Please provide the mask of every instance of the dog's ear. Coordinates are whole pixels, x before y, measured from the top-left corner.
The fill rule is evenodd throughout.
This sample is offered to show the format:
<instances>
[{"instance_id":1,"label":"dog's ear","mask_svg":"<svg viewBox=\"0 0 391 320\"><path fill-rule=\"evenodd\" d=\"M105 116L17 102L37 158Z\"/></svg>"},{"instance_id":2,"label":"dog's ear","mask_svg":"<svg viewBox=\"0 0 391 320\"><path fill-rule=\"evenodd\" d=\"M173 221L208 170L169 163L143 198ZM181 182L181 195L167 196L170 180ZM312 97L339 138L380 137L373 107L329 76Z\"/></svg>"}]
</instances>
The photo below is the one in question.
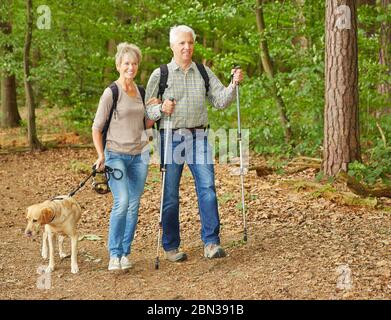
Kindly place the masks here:
<instances>
[{"instance_id":1,"label":"dog's ear","mask_svg":"<svg viewBox=\"0 0 391 320\"><path fill-rule=\"evenodd\" d=\"M54 214L53 210L51 208L47 207L46 207L41 210L41 215L39 221L40 225L47 224L52 221Z\"/></svg>"}]
</instances>

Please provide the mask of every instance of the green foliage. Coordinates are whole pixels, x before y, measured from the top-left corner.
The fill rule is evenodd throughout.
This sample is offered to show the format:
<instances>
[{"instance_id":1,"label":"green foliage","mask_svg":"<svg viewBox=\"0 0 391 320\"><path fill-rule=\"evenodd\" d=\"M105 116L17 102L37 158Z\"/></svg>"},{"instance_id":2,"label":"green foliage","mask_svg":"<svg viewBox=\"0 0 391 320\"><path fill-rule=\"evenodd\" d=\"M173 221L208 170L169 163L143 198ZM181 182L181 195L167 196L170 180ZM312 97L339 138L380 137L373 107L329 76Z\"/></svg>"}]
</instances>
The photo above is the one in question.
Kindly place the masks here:
<instances>
[{"instance_id":1,"label":"green foliage","mask_svg":"<svg viewBox=\"0 0 391 320\"><path fill-rule=\"evenodd\" d=\"M377 145L370 149L368 153L369 157L367 161L363 163L356 161L350 164L349 165L348 175L353 176L358 180L362 181L367 184L372 185L379 182L383 182L391 187L391 161L390 163L391 155L391 147L389 146L385 147L380 141Z\"/></svg>"},{"instance_id":2,"label":"green foliage","mask_svg":"<svg viewBox=\"0 0 391 320\"><path fill-rule=\"evenodd\" d=\"M250 129L250 147L257 152L277 158L288 157L299 154L320 157L323 137L324 79L324 29L325 1L306 0L302 8L294 1L264 1L265 34L273 64L278 91L285 103L293 134L293 146L285 143L278 110L272 92L270 80L266 77L261 64L260 36L257 30L255 14L255 0L190 0L186 1L168 0L162 2L154 0L68 1L45 0L45 2L34 1L34 21L38 18L37 7L43 3L51 9L51 29L38 29L34 22L32 48L32 76L37 106L44 108L55 107L71 109L65 115L66 123L79 133L90 136L91 125L100 96L106 86L118 77L114 63L114 52L108 49L109 41L135 43L142 49L143 57L137 82L145 86L152 71L161 64L169 62L172 55L169 45L169 30L173 25L186 24L192 26L197 35L194 60L202 62L203 58L226 86L230 80L230 69L239 63L245 72L245 80L240 88L242 129ZM390 139L391 119L385 115L389 109L389 98L379 93L378 84L391 82L390 73L378 61L381 24L390 22L390 7L360 5L358 9L358 25L360 118L362 149L368 168L377 168L381 171L371 171L372 181L386 176L389 166L377 156L381 149L381 139L376 123L377 121L385 133L387 143ZM0 35L0 48L8 45L13 47L13 53L0 54L0 72L16 74L19 100L23 100L23 53L26 17L24 1L3 0L0 4L0 15L3 21L12 21L12 35ZM223 128L228 129L237 127L236 108L235 103L224 110L209 109L209 121L213 129ZM357 171L359 165L355 163L350 170Z\"/></svg>"},{"instance_id":3,"label":"green foliage","mask_svg":"<svg viewBox=\"0 0 391 320\"><path fill-rule=\"evenodd\" d=\"M91 130L92 122L96 110L96 106L92 105L84 104L80 101L75 104L73 108L72 108L64 114L64 119L66 123L69 128L74 128L79 134L87 136L91 136Z\"/></svg>"}]
</instances>

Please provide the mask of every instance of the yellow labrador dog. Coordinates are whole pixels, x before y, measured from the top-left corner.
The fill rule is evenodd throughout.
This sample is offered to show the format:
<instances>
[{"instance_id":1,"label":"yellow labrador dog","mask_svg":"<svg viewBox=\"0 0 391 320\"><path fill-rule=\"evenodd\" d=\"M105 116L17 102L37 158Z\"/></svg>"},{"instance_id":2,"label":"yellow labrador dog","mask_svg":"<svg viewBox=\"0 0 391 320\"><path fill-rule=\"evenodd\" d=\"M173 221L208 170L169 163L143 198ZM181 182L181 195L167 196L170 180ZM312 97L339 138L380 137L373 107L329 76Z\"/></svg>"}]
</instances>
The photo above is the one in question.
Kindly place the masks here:
<instances>
[{"instance_id":1,"label":"yellow labrador dog","mask_svg":"<svg viewBox=\"0 0 391 320\"><path fill-rule=\"evenodd\" d=\"M39 225L44 225L43 241L42 246L42 258L47 259L48 254L47 241L49 245L49 264L45 272L52 272L55 266L54 259L53 237L55 233L58 234L59 250L60 257L62 258L66 257L62 248L64 237L67 234L71 239L71 272L76 274L79 270L77 262L77 244L78 238L76 228L77 223L81 216L81 208L74 198L67 196L61 196L51 200L47 200L42 203L33 205L27 208L27 218L28 222L25 231L25 236L31 236L39 230Z\"/></svg>"}]
</instances>

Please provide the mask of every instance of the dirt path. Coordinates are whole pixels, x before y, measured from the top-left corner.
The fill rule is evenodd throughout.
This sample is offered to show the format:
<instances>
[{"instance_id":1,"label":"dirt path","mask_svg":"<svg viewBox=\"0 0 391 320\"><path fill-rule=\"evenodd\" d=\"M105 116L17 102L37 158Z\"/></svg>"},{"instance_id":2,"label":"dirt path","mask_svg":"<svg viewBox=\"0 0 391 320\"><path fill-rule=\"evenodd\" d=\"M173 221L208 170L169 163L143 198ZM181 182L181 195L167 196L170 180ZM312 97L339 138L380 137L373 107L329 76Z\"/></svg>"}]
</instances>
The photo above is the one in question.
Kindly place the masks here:
<instances>
[{"instance_id":1,"label":"dirt path","mask_svg":"<svg viewBox=\"0 0 391 320\"><path fill-rule=\"evenodd\" d=\"M246 196L248 208L248 244L242 244L242 220L241 216L239 178L230 175L226 165L216 165L216 176L222 225L221 240L228 253L227 258L209 261L202 257L202 245L199 235L199 221L193 184L189 170L185 170L181 188L181 214L182 246L190 258L186 263L171 264L161 259L160 270L154 270L157 224L160 194L160 176L156 165L151 165L146 188L142 201L139 223L132 254L135 267L128 272L111 273L107 271L108 257L106 247L107 230L112 195L99 196L92 191L89 185L74 196L84 209L79 228L80 235L98 235L101 240L83 240L79 242L79 275L70 274L70 259L59 260L56 255L56 269L50 276L50 290L37 289L37 280L41 279L36 270L45 263L40 256L40 236L33 240L23 237L26 207L60 194L66 194L86 176L71 171L72 161L81 161L89 165L96 159L93 149L59 149L38 153L25 153L0 155L0 195L0 299L391 299L391 229L390 212L357 207L343 207L322 199L314 199L305 193L296 193L279 184L285 177L274 175L259 179L252 170L245 178ZM69 241L65 245L69 252Z\"/></svg>"}]
</instances>

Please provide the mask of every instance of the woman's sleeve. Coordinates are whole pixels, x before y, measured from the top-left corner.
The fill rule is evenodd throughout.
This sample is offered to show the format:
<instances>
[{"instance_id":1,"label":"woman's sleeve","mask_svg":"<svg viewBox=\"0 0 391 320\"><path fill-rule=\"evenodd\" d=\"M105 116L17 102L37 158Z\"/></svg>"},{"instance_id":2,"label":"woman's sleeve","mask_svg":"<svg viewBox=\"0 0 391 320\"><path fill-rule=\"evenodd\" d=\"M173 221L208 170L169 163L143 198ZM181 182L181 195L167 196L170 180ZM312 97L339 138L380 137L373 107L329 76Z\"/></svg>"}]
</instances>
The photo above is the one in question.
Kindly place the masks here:
<instances>
[{"instance_id":1,"label":"woman's sleeve","mask_svg":"<svg viewBox=\"0 0 391 320\"><path fill-rule=\"evenodd\" d=\"M111 108L112 108L113 100L112 92L110 88L106 88L101 97L99 103L95 117L93 123L92 128L97 130L101 132L108 118Z\"/></svg>"}]
</instances>

